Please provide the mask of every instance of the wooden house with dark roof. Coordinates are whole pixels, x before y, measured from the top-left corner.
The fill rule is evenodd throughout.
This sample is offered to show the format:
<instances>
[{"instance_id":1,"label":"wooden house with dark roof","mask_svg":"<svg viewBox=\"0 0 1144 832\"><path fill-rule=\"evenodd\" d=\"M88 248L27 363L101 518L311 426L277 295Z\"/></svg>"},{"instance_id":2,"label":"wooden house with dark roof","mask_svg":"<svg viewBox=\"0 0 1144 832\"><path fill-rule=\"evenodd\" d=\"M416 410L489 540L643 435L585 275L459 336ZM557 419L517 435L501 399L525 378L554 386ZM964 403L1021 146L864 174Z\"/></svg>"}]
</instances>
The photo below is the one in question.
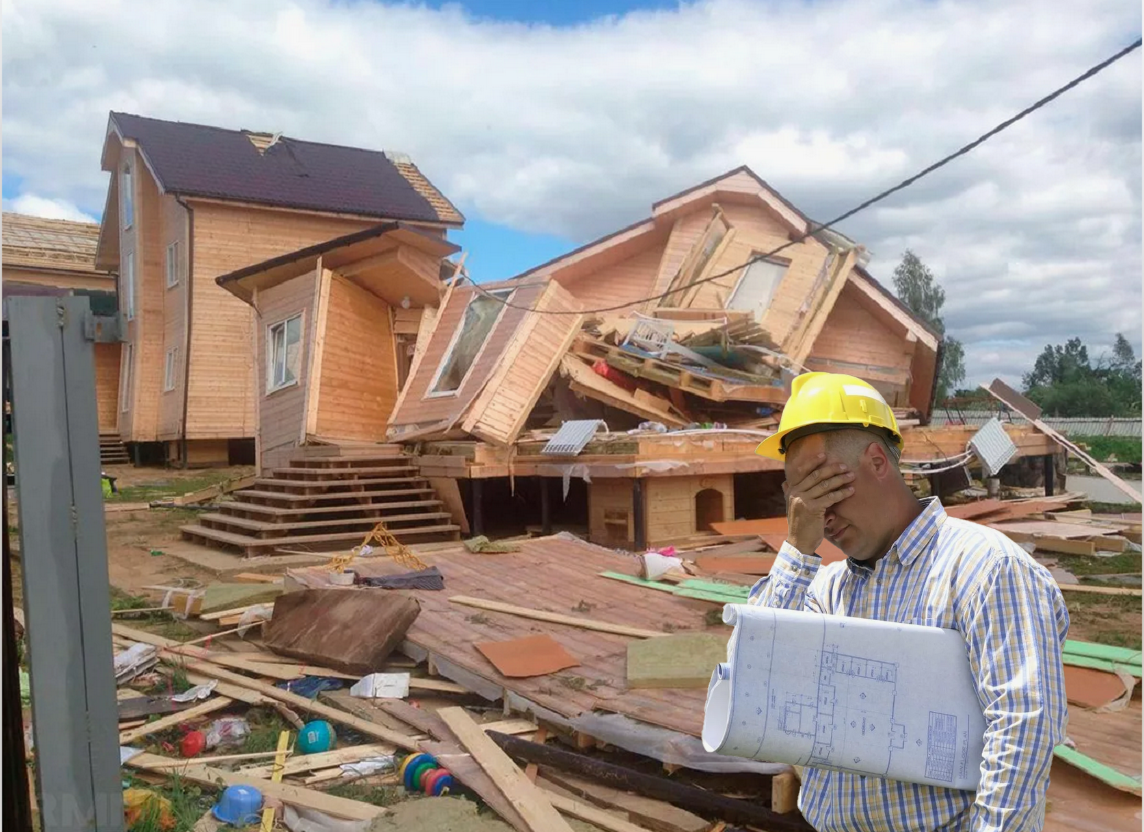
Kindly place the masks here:
<instances>
[{"instance_id":1,"label":"wooden house with dark roof","mask_svg":"<svg viewBox=\"0 0 1144 832\"><path fill-rule=\"evenodd\" d=\"M111 112L102 153L102 168L111 174L95 258L96 267L119 271L119 305L126 321L117 417L121 437L135 450L136 459L198 465L253 461L257 425L256 342L264 328L253 308L214 282L217 276L388 221L400 221L443 240L449 229L463 226L463 217L405 155L304 141L281 135L174 122Z\"/></svg>"},{"instance_id":2,"label":"wooden house with dark roof","mask_svg":"<svg viewBox=\"0 0 1144 832\"><path fill-rule=\"evenodd\" d=\"M96 267L96 251L100 228L99 224L35 217L4 211L2 221L3 296L40 295L83 295L88 297L94 314L101 316L114 315L116 310L116 276L114 271ZM97 415L104 465L128 461L118 437L118 413L117 402L120 367L120 344L111 342L95 343L95 376Z\"/></svg>"}]
</instances>

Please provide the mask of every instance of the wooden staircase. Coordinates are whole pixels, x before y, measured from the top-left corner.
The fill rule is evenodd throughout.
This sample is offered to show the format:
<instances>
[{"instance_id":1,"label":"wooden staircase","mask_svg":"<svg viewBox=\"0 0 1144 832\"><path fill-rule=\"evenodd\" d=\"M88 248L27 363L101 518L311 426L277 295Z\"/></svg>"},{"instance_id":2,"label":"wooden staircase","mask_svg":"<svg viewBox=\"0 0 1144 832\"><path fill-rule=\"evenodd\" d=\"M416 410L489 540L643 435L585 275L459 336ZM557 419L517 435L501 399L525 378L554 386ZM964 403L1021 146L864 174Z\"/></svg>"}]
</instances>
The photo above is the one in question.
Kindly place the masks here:
<instances>
[{"instance_id":1,"label":"wooden staircase","mask_svg":"<svg viewBox=\"0 0 1144 832\"><path fill-rule=\"evenodd\" d=\"M114 465L129 465L131 461L125 446L117 434L101 434L99 438L100 444L100 454L101 464L105 466Z\"/></svg>"},{"instance_id":2,"label":"wooden staircase","mask_svg":"<svg viewBox=\"0 0 1144 832\"><path fill-rule=\"evenodd\" d=\"M185 539L254 556L274 554L277 550L331 552L352 549L381 520L403 544L459 539L460 529L428 483L399 445L380 445L335 456L297 456L286 467L272 470L250 487L231 493L232 499L219 503L217 511L200 515L196 524L180 527Z\"/></svg>"}]
</instances>

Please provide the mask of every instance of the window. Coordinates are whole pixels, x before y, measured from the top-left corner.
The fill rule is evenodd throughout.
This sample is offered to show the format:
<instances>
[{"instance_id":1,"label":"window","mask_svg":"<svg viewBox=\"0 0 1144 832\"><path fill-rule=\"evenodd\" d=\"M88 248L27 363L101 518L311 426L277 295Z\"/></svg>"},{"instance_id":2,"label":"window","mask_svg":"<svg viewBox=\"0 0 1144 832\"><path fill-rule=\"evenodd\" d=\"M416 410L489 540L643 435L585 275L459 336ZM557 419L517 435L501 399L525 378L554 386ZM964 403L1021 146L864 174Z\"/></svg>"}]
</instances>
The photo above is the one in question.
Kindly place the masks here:
<instances>
[{"instance_id":1,"label":"window","mask_svg":"<svg viewBox=\"0 0 1144 832\"><path fill-rule=\"evenodd\" d=\"M121 200L123 223L124 230L131 228L133 224L133 178L131 166L128 164L123 167L121 177Z\"/></svg>"},{"instance_id":2,"label":"window","mask_svg":"<svg viewBox=\"0 0 1144 832\"><path fill-rule=\"evenodd\" d=\"M751 312L758 318L768 309L777 287L789 266L789 262L779 259L762 259L751 263L743 274L728 303L726 308ZM753 252L752 257L760 256L758 252Z\"/></svg>"},{"instance_id":3,"label":"window","mask_svg":"<svg viewBox=\"0 0 1144 832\"><path fill-rule=\"evenodd\" d=\"M297 384L301 369L301 341L302 319L300 314L283 321L269 326L267 332L267 393L292 385Z\"/></svg>"},{"instance_id":4,"label":"window","mask_svg":"<svg viewBox=\"0 0 1144 832\"><path fill-rule=\"evenodd\" d=\"M135 297L134 252L127 252L123 257L120 280L120 287L122 294L122 307L127 320L133 319L135 314Z\"/></svg>"},{"instance_id":5,"label":"window","mask_svg":"<svg viewBox=\"0 0 1144 832\"><path fill-rule=\"evenodd\" d=\"M177 373L178 347L173 347L166 352L166 358L163 390L166 392L174 390L176 382Z\"/></svg>"},{"instance_id":6,"label":"window","mask_svg":"<svg viewBox=\"0 0 1144 832\"><path fill-rule=\"evenodd\" d=\"M460 388L476 357L505 307L497 298L506 298L512 294L512 289L489 293L495 297L475 293L467 306L449 347L438 369L428 395L444 395L454 393Z\"/></svg>"},{"instance_id":7,"label":"window","mask_svg":"<svg viewBox=\"0 0 1144 832\"><path fill-rule=\"evenodd\" d=\"M179 284L181 265L179 258L179 244L177 241L168 245L166 251L166 285L168 289L174 287Z\"/></svg>"},{"instance_id":8,"label":"window","mask_svg":"<svg viewBox=\"0 0 1144 832\"><path fill-rule=\"evenodd\" d=\"M133 345L127 342L123 351L123 364L121 372L121 376L119 393L120 397L120 408L121 412L126 412L130 409L131 393L133 373Z\"/></svg>"}]
</instances>

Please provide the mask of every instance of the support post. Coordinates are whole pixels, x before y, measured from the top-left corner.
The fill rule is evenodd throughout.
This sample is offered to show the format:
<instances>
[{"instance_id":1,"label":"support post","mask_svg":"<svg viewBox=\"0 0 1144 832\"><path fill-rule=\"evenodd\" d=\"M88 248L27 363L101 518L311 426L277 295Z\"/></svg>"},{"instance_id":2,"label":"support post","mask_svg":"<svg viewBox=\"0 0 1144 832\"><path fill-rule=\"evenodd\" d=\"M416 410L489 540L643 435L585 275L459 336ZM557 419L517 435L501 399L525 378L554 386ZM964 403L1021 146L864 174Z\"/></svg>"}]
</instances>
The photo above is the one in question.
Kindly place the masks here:
<instances>
[{"instance_id":1,"label":"support post","mask_svg":"<svg viewBox=\"0 0 1144 832\"><path fill-rule=\"evenodd\" d=\"M90 314L89 301L82 297L16 297L6 299L10 339L13 430L26 623L31 667L32 710L37 763L36 771L43 832L83 829L93 832L122 832L124 823L119 758L118 716L111 637L109 587L94 378L94 349L84 324Z\"/></svg>"},{"instance_id":2,"label":"support post","mask_svg":"<svg viewBox=\"0 0 1144 832\"><path fill-rule=\"evenodd\" d=\"M645 482L643 478L635 478L632 482L633 507L634 543L636 552L643 552L647 547L647 536L645 504Z\"/></svg>"},{"instance_id":3,"label":"support post","mask_svg":"<svg viewBox=\"0 0 1144 832\"><path fill-rule=\"evenodd\" d=\"M478 536L484 534L483 511L482 503L483 491L483 481L479 478L470 478L471 490L472 514L472 532L473 536Z\"/></svg>"},{"instance_id":4,"label":"support post","mask_svg":"<svg viewBox=\"0 0 1144 832\"><path fill-rule=\"evenodd\" d=\"M547 536L552 534L551 509L551 502L549 478L541 476L540 481L541 513L541 527L542 535Z\"/></svg>"},{"instance_id":5,"label":"support post","mask_svg":"<svg viewBox=\"0 0 1144 832\"><path fill-rule=\"evenodd\" d=\"M1055 490L1055 460L1053 454L1048 454L1043 456L1044 476L1044 490L1046 498L1054 496Z\"/></svg>"}]
</instances>

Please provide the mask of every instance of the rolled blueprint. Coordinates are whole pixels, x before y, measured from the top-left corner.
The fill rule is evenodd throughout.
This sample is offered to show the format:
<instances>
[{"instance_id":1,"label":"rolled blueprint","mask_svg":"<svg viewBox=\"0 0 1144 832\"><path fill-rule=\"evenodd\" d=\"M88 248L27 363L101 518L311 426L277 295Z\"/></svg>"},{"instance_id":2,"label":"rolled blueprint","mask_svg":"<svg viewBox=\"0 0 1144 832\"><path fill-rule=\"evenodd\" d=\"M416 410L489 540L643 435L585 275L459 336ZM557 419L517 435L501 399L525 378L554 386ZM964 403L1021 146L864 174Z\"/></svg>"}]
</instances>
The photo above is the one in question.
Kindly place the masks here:
<instances>
[{"instance_id":1,"label":"rolled blueprint","mask_svg":"<svg viewBox=\"0 0 1144 832\"><path fill-rule=\"evenodd\" d=\"M914 783L975 791L979 783L985 725L970 669L965 641L958 632L941 628L734 604L724 607L724 621L735 626L728 644L728 661L717 665L709 685L702 736L705 751L764 761L846 771Z\"/></svg>"}]
</instances>

